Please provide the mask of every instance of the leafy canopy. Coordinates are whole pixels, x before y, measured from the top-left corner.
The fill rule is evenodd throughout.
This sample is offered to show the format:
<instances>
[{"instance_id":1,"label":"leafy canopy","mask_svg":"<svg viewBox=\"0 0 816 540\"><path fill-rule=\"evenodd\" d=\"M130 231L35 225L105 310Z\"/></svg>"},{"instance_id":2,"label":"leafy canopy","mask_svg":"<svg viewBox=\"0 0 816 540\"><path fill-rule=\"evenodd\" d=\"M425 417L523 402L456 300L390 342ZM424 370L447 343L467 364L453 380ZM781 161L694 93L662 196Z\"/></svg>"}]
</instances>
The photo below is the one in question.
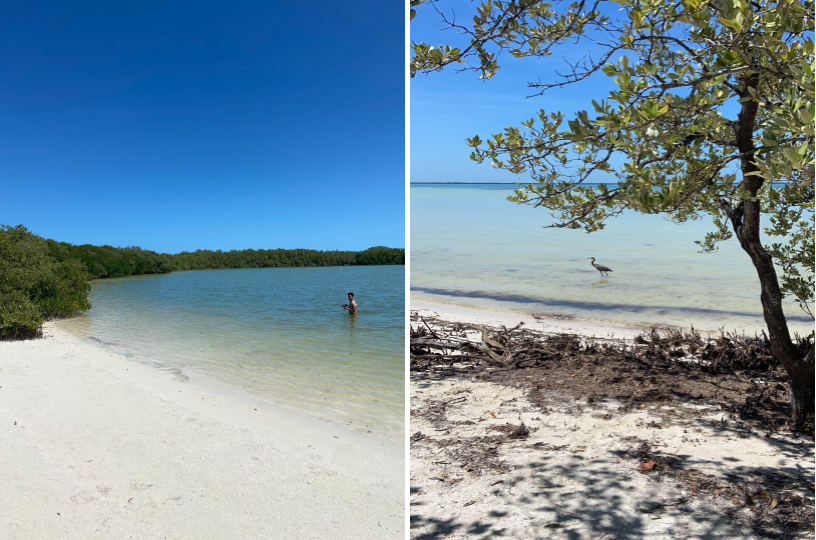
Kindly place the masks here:
<instances>
[{"instance_id":1,"label":"leafy canopy","mask_svg":"<svg viewBox=\"0 0 816 540\"><path fill-rule=\"evenodd\" d=\"M715 251L718 242L732 238L732 228L746 198L758 199L769 222L764 231L771 237L767 248L782 271L780 285L784 294L795 297L809 314L814 294L813 222L814 214L814 58L812 1L680 0L628 0L562 3L527 0L503 1L487 0L479 6L470 26L460 24L432 1L445 27L467 38L459 47L413 43L411 76L440 70L449 65L479 73L479 78L490 79L499 71L498 57L503 51L515 57L548 56L560 44L590 40L601 53L597 59L585 57L554 82L529 84L539 95L550 89L605 75L614 81L614 90L568 120L563 113L543 111L482 141L478 135L466 141L473 149L471 159L516 173L529 173L534 182L516 191L510 201L549 208L559 227L596 231L603 228L606 220L628 209L646 213L661 213L677 223L712 215L715 229L699 242L703 251ZM587 185L601 174L615 179L611 184ZM741 112L745 103L756 104L756 116Z\"/></svg>"},{"instance_id":2,"label":"leafy canopy","mask_svg":"<svg viewBox=\"0 0 816 540\"><path fill-rule=\"evenodd\" d=\"M87 310L91 307L87 297L90 287L88 281L90 277L81 263L75 260L59 261L50 256L48 245L44 239L30 232L21 225L14 227L0 225L0 338L32 336L46 318L68 316L79 310Z\"/></svg>"}]
</instances>

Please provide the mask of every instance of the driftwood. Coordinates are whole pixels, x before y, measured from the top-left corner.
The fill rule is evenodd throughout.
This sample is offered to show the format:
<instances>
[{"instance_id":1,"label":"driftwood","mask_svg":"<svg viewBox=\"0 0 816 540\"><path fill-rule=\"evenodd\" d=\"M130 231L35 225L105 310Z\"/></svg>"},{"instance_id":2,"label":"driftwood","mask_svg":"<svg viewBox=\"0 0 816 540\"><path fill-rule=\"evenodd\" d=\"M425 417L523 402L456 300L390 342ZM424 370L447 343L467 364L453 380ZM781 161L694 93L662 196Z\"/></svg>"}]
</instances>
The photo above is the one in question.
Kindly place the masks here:
<instances>
[{"instance_id":1,"label":"driftwood","mask_svg":"<svg viewBox=\"0 0 816 540\"><path fill-rule=\"evenodd\" d=\"M415 312L412 316L410 348L412 370L430 369L436 363L449 366L457 362L470 362L476 365L514 369L541 366L563 359L579 357L594 361L606 358L639 360L650 359L682 360L710 372L747 371L766 374L780 370L780 364L773 354L768 338L763 334L752 337L723 332L718 336L704 336L692 328L689 332L653 329L630 340L597 338L566 334L550 335L531 331L523 327L523 323L511 328L503 326L498 328L419 317ZM804 351L813 348L813 338L797 338L797 345Z\"/></svg>"},{"instance_id":2,"label":"driftwood","mask_svg":"<svg viewBox=\"0 0 816 540\"><path fill-rule=\"evenodd\" d=\"M470 361L495 367L514 368L537 365L546 358L558 353L559 349L563 351L577 351L576 343L579 338L570 335L567 345L560 343L555 347L541 340L539 335L522 329L523 323L509 329L503 325L499 330L478 325L462 323L442 323L434 318L432 327L426 319L418 316L412 319L419 324L411 326L411 350L412 368L424 369L436 361L448 365L460 361ZM473 330L479 332L479 339L474 341Z\"/></svg>"},{"instance_id":3,"label":"driftwood","mask_svg":"<svg viewBox=\"0 0 816 540\"><path fill-rule=\"evenodd\" d=\"M463 345L461 343L451 342L446 342L435 340L431 340L419 338L417 339L411 339L410 342L411 346L426 346L435 348L440 349L452 349L456 350L461 349Z\"/></svg>"},{"instance_id":4,"label":"driftwood","mask_svg":"<svg viewBox=\"0 0 816 540\"><path fill-rule=\"evenodd\" d=\"M476 347L482 352L488 355L491 360L498 365L505 366L513 360L512 352L504 345L494 340L489 337L489 331L485 327L474 325L464 325L467 327L481 331L481 346L470 344L471 347ZM500 355L494 351L502 351Z\"/></svg>"}]
</instances>

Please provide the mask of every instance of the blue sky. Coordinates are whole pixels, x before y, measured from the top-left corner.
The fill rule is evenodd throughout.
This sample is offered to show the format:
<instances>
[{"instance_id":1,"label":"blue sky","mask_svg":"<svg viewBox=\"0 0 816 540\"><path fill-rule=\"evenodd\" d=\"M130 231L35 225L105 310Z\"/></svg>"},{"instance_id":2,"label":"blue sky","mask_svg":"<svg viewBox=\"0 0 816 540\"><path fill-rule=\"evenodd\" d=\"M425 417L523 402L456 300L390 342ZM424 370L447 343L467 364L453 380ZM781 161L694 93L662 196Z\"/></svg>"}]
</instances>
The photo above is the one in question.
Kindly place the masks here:
<instances>
[{"instance_id":1,"label":"blue sky","mask_svg":"<svg viewBox=\"0 0 816 540\"><path fill-rule=\"evenodd\" d=\"M482 139L509 126L520 126L520 122L535 116L542 107L549 112L562 111L569 119L572 113L582 110L592 111L591 99L602 100L614 86L611 79L601 75L564 88L550 90L543 96L527 98L536 91L528 88L528 82L539 80L552 82L557 78L556 71L567 72L566 60L575 61L592 51L592 43L583 42L576 46L570 43L561 47L551 57L516 59L509 55L499 56L500 70L490 81L481 81L475 72L455 72L456 67L449 67L446 71L427 75L417 74L411 82L411 182L530 182L527 174L515 175L506 171L492 169L488 164L479 165L469 160L470 149L463 140L478 134ZM450 31L439 31L439 15L428 4L419 6L417 16L411 23L411 40L435 45L446 44L457 46L466 42ZM455 12L458 21L470 22L479 2L473 3L468 0L447 0L437 5L448 13Z\"/></svg>"},{"instance_id":2,"label":"blue sky","mask_svg":"<svg viewBox=\"0 0 816 540\"><path fill-rule=\"evenodd\" d=\"M132 245L163 252L202 249L278 248L361 249L376 245L404 247L404 6L399 2L373 2L360 10L335 2L79 2L6 2L0 23L0 223L25 226L41 236L74 243Z\"/></svg>"},{"instance_id":3,"label":"blue sky","mask_svg":"<svg viewBox=\"0 0 816 540\"><path fill-rule=\"evenodd\" d=\"M469 159L472 149L466 145L465 139L478 134L483 140L509 126L522 127L521 122L536 116L541 109L550 112L563 112L566 120L572 119L577 111L587 110L591 119L595 115L591 99L602 101L616 86L612 78L599 72L584 81L549 90L544 95L534 96L540 91L529 87L527 83L538 81L553 83L563 80L558 73L569 73L569 63L575 64L588 56L597 60L606 49L598 44L607 41L607 36L589 33L594 40L569 41L554 48L551 57L517 59L506 53L497 58L502 69L489 81L478 80L478 73L472 71L458 72L459 66L448 66L443 72L416 75L411 81L411 182L521 182L524 186L531 181L529 173L514 174L493 168L487 163L479 165ZM441 31L440 15L427 3L417 7L417 16L411 23L411 40L436 45L442 44L464 47L469 41L449 30ZM455 13L455 20L462 25L469 24L482 0L444 0L436 4L450 19ZM739 106L735 98L721 110L726 117L736 119ZM613 3L600 8L612 20L617 19L622 8ZM596 172L589 180L600 182L616 182L612 174ZM626 158L619 154L611 159L612 166L622 165ZM609 59L613 64L619 60L621 54ZM739 170L736 163L731 166L732 172Z\"/></svg>"}]
</instances>

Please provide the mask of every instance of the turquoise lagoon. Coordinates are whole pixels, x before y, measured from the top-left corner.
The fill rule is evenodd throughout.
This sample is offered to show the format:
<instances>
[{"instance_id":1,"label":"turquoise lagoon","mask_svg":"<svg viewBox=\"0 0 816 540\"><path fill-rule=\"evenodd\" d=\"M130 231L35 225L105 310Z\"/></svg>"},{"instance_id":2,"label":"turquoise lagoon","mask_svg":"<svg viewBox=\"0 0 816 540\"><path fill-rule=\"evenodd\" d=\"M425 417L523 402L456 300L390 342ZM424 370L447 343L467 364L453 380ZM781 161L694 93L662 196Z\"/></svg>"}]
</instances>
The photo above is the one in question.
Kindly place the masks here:
<instances>
[{"instance_id":1,"label":"turquoise lagoon","mask_svg":"<svg viewBox=\"0 0 816 540\"><path fill-rule=\"evenodd\" d=\"M271 401L355 428L401 439L404 427L404 387L405 329L404 300L405 266L357 266L349 267L236 269L196 271L92 281L90 296L92 309L80 316L60 322L60 326L122 354L170 370L183 379L194 374L267 398ZM350 316L342 307L348 292L355 292L360 314Z\"/></svg>"},{"instance_id":2,"label":"turquoise lagoon","mask_svg":"<svg viewBox=\"0 0 816 540\"><path fill-rule=\"evenodd\" d=\"M590 234L581 231L543 228L551 220L546 210L513 204L505 200L517 186L504 184L420 184L411 184L411 299L520 313L537 313L630 323L716 330L720 328L752 334L764 328L758 279L751 261L734 240L723 243L717 253L700 254L694 240L702 239L711 226L709 219L678 225L659 217L628 212L609 222L605 230ZM787 302L785 308L792 330L805 334L812 330L814 321L793 302ZM614 270L607 279L590 265L589 256Z\"/></svg>"}]
</instances>

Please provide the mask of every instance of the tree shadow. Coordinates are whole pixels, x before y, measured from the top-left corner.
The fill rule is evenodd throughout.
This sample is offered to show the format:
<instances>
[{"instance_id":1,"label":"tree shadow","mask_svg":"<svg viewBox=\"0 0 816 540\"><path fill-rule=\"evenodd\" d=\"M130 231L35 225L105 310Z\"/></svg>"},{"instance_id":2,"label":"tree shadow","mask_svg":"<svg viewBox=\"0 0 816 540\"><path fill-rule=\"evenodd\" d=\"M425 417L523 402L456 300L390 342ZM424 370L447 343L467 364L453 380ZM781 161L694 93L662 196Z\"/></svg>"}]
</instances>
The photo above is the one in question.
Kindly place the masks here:
<instances>
[{"instance_id":1,"label":"tree shadow","mask_svg":"<svg viewBox=\"0 0 816 540\"><path fill-rule=\"evenodd\" d=\"M526 442L513 442L502 446L502 457L513 463L505 470L479 476L467 474L452 456L450 440L423 439L420 444L428 444L436 458L450 463L450 471L464 479L451 484L440 482L441 478L427 480L429 489L442 492L426 498L422 479L414 479L411 486L411 538L427 540L441 538L547 538L571 540L638 540L672 538L691 538L701 540L756 538L798 538L808 527L807 522L797 525L804 512L809 512L812 524L812 500L801 497L785 504L782 497L797 492L812 498L814 472L800 466L798 462L813 457L813 449L799 441L765 437L754 432L748 436L762 440L786 459L798 461L786 466L775 463L759 466L743 463L735 456L720 456L711 460L699 455L661 453L650 448L623 450L610 447L601 457L585 458L580 453ZM746 438L742 429L737 426L722 425L722 435ZM658 462L654 470L643 472L638 465L645 460ZM799 510L782 507L800 503ZM445 509L438 507L439 500L444 500ZM468 445L467 440L459 440L457 444ZM775 512L772 504L780 505Z\"/></svg>"},{"instance_id":2,"label":"tree shadow","mask_svg":"<svg viewBox=\"0 0 816 540\"><path fill-rule=\"evenodd\" d=\"M414 500L413 495L423 493L418 486L412 486L411 525L412 538L428 540L439 538L555 538L571 540L612 539L696 538L702 540L745 537L746 529L715 506L692 504L676 485L662 480L655 480L645 501L638 502L628 494L643 487L623 474L611 459L582 460L574 457L566 462L544 455L517 469L500 485L492 487L477 504L482 506L479 517L464 519L455 512L445 520L429 514L427 501Z\"/></svg>"}]
</instances>

